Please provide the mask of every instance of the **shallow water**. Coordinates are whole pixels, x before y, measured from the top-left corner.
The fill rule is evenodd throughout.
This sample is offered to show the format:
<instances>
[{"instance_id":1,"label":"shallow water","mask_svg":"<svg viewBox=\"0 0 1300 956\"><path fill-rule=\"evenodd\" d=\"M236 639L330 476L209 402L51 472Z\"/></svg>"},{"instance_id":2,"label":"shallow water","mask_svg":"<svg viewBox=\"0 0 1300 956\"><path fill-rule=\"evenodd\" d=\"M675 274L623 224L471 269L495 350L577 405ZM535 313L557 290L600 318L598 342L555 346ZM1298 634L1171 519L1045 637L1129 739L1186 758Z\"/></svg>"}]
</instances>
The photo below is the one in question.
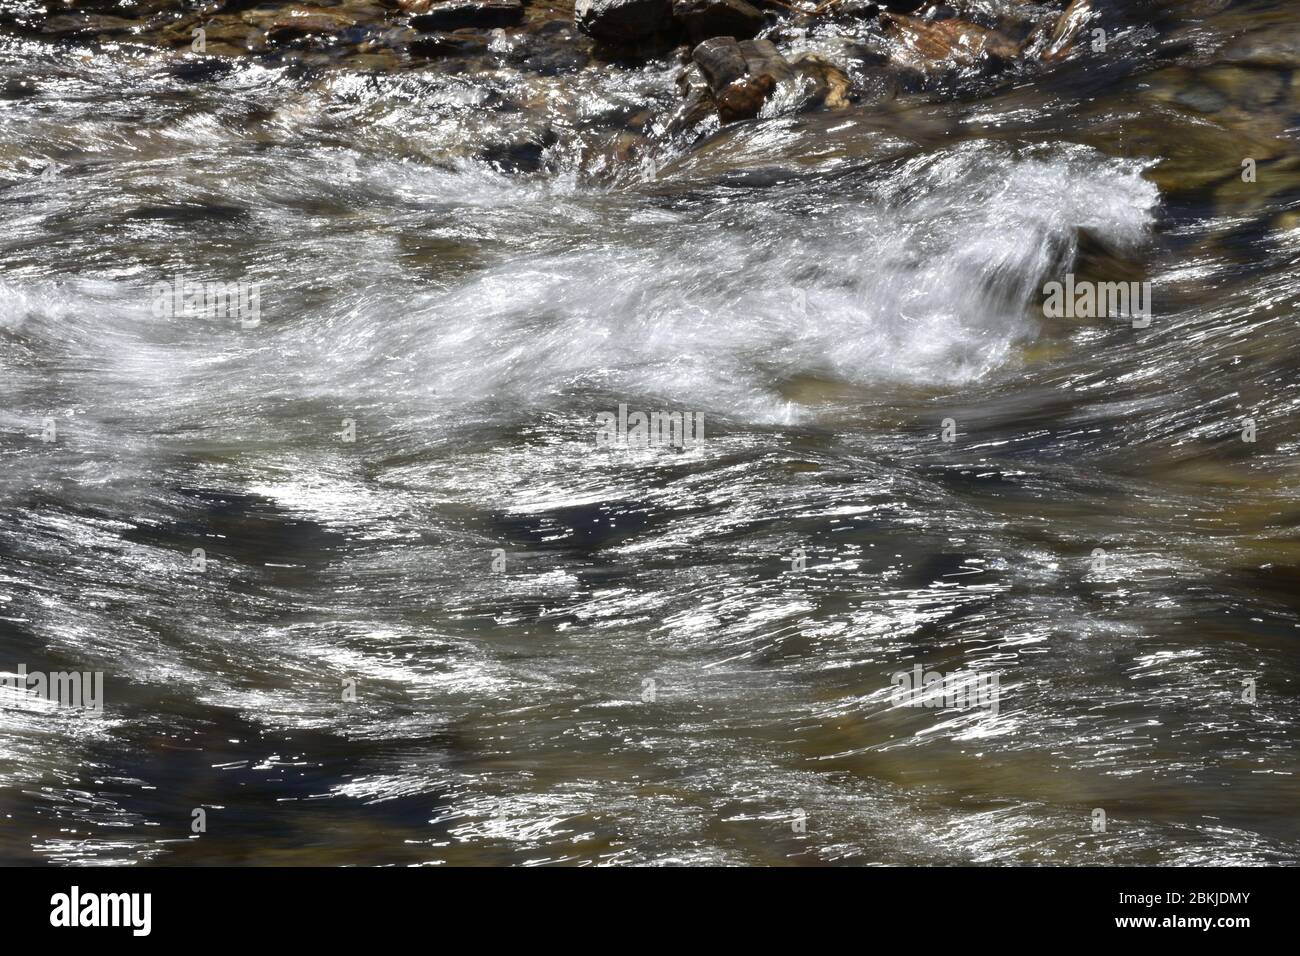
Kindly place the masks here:
<instances>
[{"instance_id":1,"label":"shallow water","mask_svg":"<svg viewBox=\"0 0 1300 956\"><path fill-rule=\"evenodd\" d=\"M0 716L0 860L86 864L985 863L1297 863L1298 601L1297 268L1297 78L1284 70L1272 100L1176 119L1191 130L1268 150L1273 175L1252 191L1156 159L1190 133L1158 134L1192 81L1148 69L1158 37L1134 29L1120 58L953 102L922 95L836 113L773 115L730 127L693 150L665 132L645 163L612 164L597 113L665 108L675 100L673 64L574 78L301 70L251 62L202 83L174 75L158 52L3 44L0 74L35 79L39 95L0 102L0 669L103 671L103 712L58 709L9 696ZM1039 290L1064 273L1153 282L1154 320L1143 330L1117 319L1045 319ZM707 437L697 449L598 449L595 416L619 407L702 413ZM155 315L152 284L174 278L261 282L261 322ZM913 709L891 703L891 675L913 668L999 675L999 711ZM479 148L543 118L560 132L534 172L496 169ZM1201 35L1278 22L1277 4L1249 4L1197 27ZM498 96L532 100L524 112L489 108ZM833 29L807 45L835 49Z\"/></svg>"}]
</instances>

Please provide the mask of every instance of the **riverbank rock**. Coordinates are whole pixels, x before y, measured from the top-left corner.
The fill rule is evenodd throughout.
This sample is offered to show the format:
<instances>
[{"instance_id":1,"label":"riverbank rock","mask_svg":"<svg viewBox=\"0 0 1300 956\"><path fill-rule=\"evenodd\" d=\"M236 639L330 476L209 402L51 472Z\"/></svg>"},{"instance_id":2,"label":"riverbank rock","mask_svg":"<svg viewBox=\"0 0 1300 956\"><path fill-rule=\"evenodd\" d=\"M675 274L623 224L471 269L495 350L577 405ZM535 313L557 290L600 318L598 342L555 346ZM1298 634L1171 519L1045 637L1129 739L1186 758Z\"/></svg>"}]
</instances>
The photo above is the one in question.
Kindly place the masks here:
<instances>
[{"instance_id":1,"label":"riverbank rock","mask_svg":"<svg viewBox=\"0 0 1300 956\"><path fill-rule=\"evenodd\" d=\"M769 96L775 91L777 84L793 75L792 67L769 40L748 40L737 44L746 64L746 74L716 95L720 119L725 123L756 117Z\"/></svg>"},{"instance_id":2,"label":"riverbank rock","mask_svg":"<svg viewBox=\"0 0 1300 956\"><path fill-rule=\"evenodd\" d=\"M682 27L691 43L697 44L712 37L730 37L740 40L753 38L762 27L765 19L764 14L745 0L674 0L672 7L672 18Z\"/></svg>"},{"instance_id":3,"label":"riverbank rock","mask_svg":"<svg viewBox=\"0 0 1300 956\"><path fill-rule=\"evenodd\" d=\"M681 94L681 101L662 125L669 138L699 130L706 125L710 119L716 119L717 111L710 85L700 69L694 66L685 70L677 77L677 86Z\"/></svg>"},{"instance_id":4,"label":"riverbank rock","mask_svg":"<svg viewBox=\"0 0 1300 956\"><path fill-rule=\"evenodd\" d=\"M672 28L672 0L577 0L574 6L574 21L580 30L602 41L625 46L642 44L667 36Z\"/></svg>"}]
</instances>

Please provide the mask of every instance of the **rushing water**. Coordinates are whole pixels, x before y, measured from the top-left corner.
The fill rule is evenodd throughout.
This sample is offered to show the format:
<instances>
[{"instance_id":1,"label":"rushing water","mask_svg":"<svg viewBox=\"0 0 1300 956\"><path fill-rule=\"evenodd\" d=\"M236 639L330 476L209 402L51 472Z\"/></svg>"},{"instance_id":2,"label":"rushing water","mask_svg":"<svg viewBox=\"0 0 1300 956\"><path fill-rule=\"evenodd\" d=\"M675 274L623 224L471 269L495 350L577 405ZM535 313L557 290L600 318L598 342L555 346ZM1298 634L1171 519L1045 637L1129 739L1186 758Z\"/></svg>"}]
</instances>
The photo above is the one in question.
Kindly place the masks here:
<instances>
[{"instance_id":1,"label":"rushing water","mask_svg":"<svg viewBox=\"0 0 1300 956\"><path fill-rule=\"evenodd\" d=\"M1170 131L1170 102L1214 88L1149 64L1169 38L1133 28L1109 67L1085 64L960 100L926 95L836 112L766 116L722 130L697 149L661 128L644 163L613 162L605 116L673 107L675 64L545 76L290 69L254 60L196 79L149 49L4 41L0 82L33 81L36 92L0 102L0 669L103 671L103 711L58 709L10 695L0 713L0 856L5 862L341 864L494 863L1294 863L1300 860L1296 734L1300 721L1300 510L1297 303L1299 77L1280 69L1271 100L1232 99ZM1153 322L1044 318L1041 289L1063 274L1153 282ZM706 441L688 450L597 448L596 415L620 406L702 413ZM261 323L155 314L152 286L174 278L261 282ZM914 667L1000 676L998 712L895 707L890 675ZM1195 181L1201 133L1231 156L1263 148L1259 187ZM1194 27L1190 44L1295 20L1284 4L1252 4ZM481 146L545 126L555 131L527 169L492 161ZM831 28L803 42L833 53L842 40ZM1193 153L1156 168L1163 147L1183 143Z\"/></svg>"}]
</instances>

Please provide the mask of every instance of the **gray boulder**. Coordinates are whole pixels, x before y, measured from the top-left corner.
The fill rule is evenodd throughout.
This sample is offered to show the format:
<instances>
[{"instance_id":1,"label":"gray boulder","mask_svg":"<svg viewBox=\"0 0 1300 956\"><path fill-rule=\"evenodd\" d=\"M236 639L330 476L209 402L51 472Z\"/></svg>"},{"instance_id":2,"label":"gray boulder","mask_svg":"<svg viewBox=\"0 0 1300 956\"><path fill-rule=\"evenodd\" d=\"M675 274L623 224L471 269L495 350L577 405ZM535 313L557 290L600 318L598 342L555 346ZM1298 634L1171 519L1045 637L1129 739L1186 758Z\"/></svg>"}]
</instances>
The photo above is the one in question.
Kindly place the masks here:
<instances>
[{"instance_id":1,"label":"gray boulder","mask_svg":"<svg viewBox=\"0 0 1300 956\"><path fill-rule=\"evenodd\" d=\"M699 68L710 88L715 95L731 83L744 76L747 71L747 63L736 40L729 36L710 38L699 45L692 51L692 59Z\"/></svg>"}]
</instances>

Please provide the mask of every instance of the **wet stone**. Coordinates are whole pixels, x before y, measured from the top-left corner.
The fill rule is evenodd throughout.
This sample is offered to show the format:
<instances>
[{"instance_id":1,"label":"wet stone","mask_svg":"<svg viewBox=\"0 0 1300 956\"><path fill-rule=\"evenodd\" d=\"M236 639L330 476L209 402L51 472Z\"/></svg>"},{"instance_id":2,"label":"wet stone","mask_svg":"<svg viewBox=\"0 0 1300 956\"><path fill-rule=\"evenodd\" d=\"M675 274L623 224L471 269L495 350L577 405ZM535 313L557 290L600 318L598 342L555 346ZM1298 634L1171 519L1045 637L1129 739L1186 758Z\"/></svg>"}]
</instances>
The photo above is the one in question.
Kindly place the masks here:
<instances>
[{"instance_id":1,"label":"wet stone","mask_svg":"<svg viewBox=\"0 0 1300 956\"><path fill-rule=\"evenodd\" d=\"M82 36L115 35L132 32L136 26L136 21L119 17L93 14L74 14L53 17L43 22L41 32L48 35L65 36Z\"/></svg>"},{"instance_id":2,"label":"wet stone","mask_svg":"<svg viewBox=\"0 0 1300 956\"><path fill-rule=\"evenodd\" d=\"M1221 54L1221 60L1230 63L1258 66L1300 68L1300 24L1284 24L1269 30L1250 33L1228 44Z\"/></svg>"},{"instance_id":3,"label":"wet stone","mask_svg":"<svg viewBox=\"0 0 1300 956\"><path fill-rule=\"evenodd\" d=\"M851 84L846 73L822 55L804 54L792 61L792 67L805 81L805 96L801 108L841 109L849 105Z\"/></svg>"},{"instance_id":4,"label":"wet stone","mask_svg":"<svg viewBox=\"0 0 1300 956\"><path fill-rule=\"evenodd\" d=\"M1077 43L1094 14L1092 0L1072 0L1053 27L1042 55L1042 59L1050 61L1064 59L1074 52Z\"/></svg>"},{"instance_id":5,"label":"wet stone","mask_svg":"<svg viewBox=\"0 0 1300 956\"><path fill-rule=\"evenodd\" d=\"M776 82L793 75L790 64L780 53L771 41L764 39L756 39L742 42L738 44L741 53L745 60L747 71L753 76L769 76Z\"/></svg>"},{"instance_id":6,"label":"wet stone","mask_svg":"<svg viewBox=\"0 0 1300 956\"><path fill-rule=\"evenodd\" d=\"M599 39L619 43L631 43L650 40L667 34L672 28L672 11L671 0L577 0L574 9L575 22L580 30Z\"/></svg>"},{"instance_id":7,"label":"wet stone","mask_svg":"<svg viewBox=\"0 0 1300 956\"><path fill-rule=\"evenodd\" d=\"M488 50L488 38L481 35L470 33L434 33L420 36L410 41L407 48L410 55L429 59L456 56L485 54Z\"/></svg>"},{"instance_id":8,"label":"wet stone","mask_svg":"<svg viewBox=\"0 0 1300 956\"><path fill-rule=\"evenodd\" d=\"M823 16L838 22L863 22L875 19L882 10L882 5L874 0L842 0L826 10Z\"/></svg>"},{"instance_id":9,"label":"wet stone","mask_svg":"<svg viewBox=\"0 0 1300 956\"><path fill-rule=\"evenodd\" d=\"M748 39L756 35L763 25L765 15L745 0L674 0L672 7L673 19L682 26L691 42L696 43L712 37L730 37L738 39Z\"/></svg>"},{"instance_id":10,"label":"wet stone","mask_svg":"<svg viewBox=\"0 0 1300 956\"><path fill-rule=\"evenodd\" d=\"M759 76L747 77L737 80L730 84L717 95L718 114L724 123L753 118L758 115L763 104L775 88L776 82L770 75L764 74Z\"/></svg>"},{"instance_id":11,"label":"wet stone","mask_svg":"<svg viewBox=\"0 0 1300 956\"><path fill-rule=\"evenodd\" d=\"M522 21L525 12L521 0L449 0L445 2L432 4L425 13L411 17L411 25L422 32L449 31L461 28L490 28L514 25Z\"/></svg>"},{"instance_id":12,"label":"wet stone","mask_svg":"<svg viewBox=\"0 0 1300 956\"><path fill-rule=\"evenodd\" d=\"M1248 109L1262 109L1275 103L1284 94L1287 84L1285 75L1277 70L1234 67L1215 67L1201 72L1199 78L1209 86L1220 92L1231 101Z\"/></svg>"},{"instance_id":13,"label":"wet stone","mask_svg":"<svg viewBox=\"0 0 1300 956\"><path fill-rule=\"evenodd\" d=\"M576 72L591 62L592 40L579 34L571 24L551 20L511 48L506 57L507 61L523 70L542 76L554 76Z\"/></svg>"},{"instance_id":14,"label":"wet stone","mask_svg":"<svg viewBox=\"0 0 1300 956\"><path fill-rule=\"evenodd\" d=\"M167 66L167 73L179 80L196 83L214 81L222 78L234 71L234 65L230 61L216 57L200 56L202 57L188 57L177 61Z\"/></svg>"},{"instance_id":15,"label":"wet stone","mask_svg":"<svg viewBox=\"0 0 1300 956\"><path fill-rule=\"evenodd\" d=\"M719 37L705 41L695 48L692 54L692 59L699 68L710 88L716 93L744 75L747 70L747 64L737 41L731 37Z\"/></svg>"},{"instance_id":16,"label":"wet stone","mask_svg":"<svg viewBox=\"0 0 1300 956\"><path fill-rule=\"evenodd\" d=\"M28 79L12 79L0 86L0 99L11 100L25 99L38 95L38 89L35 81Z\"/></svg>"},{"instance_id":17,"label":"wet stone","mask_svg":"<svg viewBox=\"0 0 1300 956\"><path fill-rule=\"evenodd\" d=\"M1018 56L1019 48L1015 42L998 33L961 20L943 20L932 23L908 16L888 14L882 17L888 37L895 45L897 61L903 65L930 71L945 69L950 66L967 66L979 63L1001 63Z\"/></svg>"},{"instance_id":18,"label":"wet stone","mask_svg":"<svg viewBox=\"0 0 1300 956\"><path fill-rule=\"evenodd\" d=\"M558 142L558 136L553 130L547 129L537 133L525 134L514 140L491 144L481 151L480 157L502 172L513 173L528 173L540 171L544 166L544 151Z\"/></svg>"},{"instance_id":19,"label":"wet stone","mask_svg":"<svg viewBox=\"0 0 1300 956\"><path fill-rule=\"evenodd\" d=\"M1200 85L1194 85L1176 93L1174 97L1175 102L1199 112L1213 113L1223 109L1228 103L1227 97L1213 89Z\"/></svg>"}]
</instances>

